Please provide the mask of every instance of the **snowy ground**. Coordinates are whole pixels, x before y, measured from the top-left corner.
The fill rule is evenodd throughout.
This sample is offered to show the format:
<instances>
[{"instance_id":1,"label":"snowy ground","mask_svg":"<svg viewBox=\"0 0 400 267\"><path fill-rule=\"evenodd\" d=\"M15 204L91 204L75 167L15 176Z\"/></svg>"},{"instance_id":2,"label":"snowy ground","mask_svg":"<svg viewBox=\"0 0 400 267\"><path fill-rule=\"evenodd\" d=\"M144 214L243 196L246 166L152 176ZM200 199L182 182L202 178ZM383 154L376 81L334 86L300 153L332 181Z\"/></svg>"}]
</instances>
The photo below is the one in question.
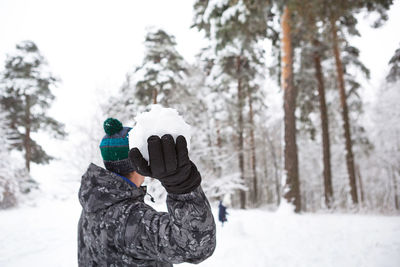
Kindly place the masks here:
<instances>
[{"instance_id":1,"label":"snowy ground","mask_svg":"<svg viewBox=\"0 0 400 267\"><path fill-rule=\"evenodd\" d=\"M312 214L296 215L277 214L261 210L229 210L230 214L229 221L223 228L218 224L217 248L213 256L199 266L239 266L262 267L271 266L275 267L286 266L339 266L343 267L378 266L396 267L400 266L400 217L392 216L344 215L333 215L329 214L319 215ZM80 207L76 197L63 200L43 196L36 206L26 206L6 211L0 211L0 267L51 266L76 266L76 226L80 212ZM189 263L178 266L191 266Z\"/></svg>"}]
</instances>

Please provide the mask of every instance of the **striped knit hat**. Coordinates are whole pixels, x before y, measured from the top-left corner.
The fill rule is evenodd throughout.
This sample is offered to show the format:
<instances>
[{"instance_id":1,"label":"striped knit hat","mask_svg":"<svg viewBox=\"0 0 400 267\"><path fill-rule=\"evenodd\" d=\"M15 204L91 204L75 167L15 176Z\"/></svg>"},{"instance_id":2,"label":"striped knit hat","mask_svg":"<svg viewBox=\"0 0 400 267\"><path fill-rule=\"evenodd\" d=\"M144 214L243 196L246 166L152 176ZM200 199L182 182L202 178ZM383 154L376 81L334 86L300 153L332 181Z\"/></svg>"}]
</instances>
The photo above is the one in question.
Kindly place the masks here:
<instances>
[{"instance_id":1,"label":"striped knit hat","mask_svg":"<svg viewBox=\"0 0 400 267\"><path fill-rule=\"evenodd\" d=\"M113 118L109 118L104 121L103 126L106 134L103 138L100 144L100 148L104 164L107 170L123 175L127 174L136 170L128 157L129 149L129 144L128 133L132 128L127 127L123 127L121 122L118 120Z\"/></svg>"}]
</instances>

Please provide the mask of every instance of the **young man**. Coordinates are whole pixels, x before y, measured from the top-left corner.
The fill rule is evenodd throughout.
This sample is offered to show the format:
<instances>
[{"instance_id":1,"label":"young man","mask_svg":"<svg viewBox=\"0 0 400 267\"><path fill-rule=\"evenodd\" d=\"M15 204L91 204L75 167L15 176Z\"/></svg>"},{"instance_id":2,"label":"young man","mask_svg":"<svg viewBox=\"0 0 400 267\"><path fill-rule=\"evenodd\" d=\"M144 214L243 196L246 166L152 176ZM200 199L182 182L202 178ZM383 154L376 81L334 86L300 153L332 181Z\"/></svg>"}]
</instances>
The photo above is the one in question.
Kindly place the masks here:
<instances>
[{"instance_id":1,"label":"young man","mask_svg":"<svg viewBox=\"0 0 400 267\"><path fill-rule=\"evenodd\" d=\"M189 160L186 139L180 135L175 142L171 135L166 135L162 137L152 136L148 138L149 163L144 159L138 149L133 147L129 152L128 133L132 128L124 127L118 120L110 118L103 123L106 134L100 145L101 152L106 169L91 163L83 176L79 193L79 199L83 209L78 227L78 261L80 267L103 266L170 266L174 263L200 263L213 254L216 245L215 224L208 201L200 186L201 177L195 165ZM147 190L142 185L145 175L159 180L168 193L167 200L168 212L158 212L143 202Z\"/></svg>"}]
</instances>

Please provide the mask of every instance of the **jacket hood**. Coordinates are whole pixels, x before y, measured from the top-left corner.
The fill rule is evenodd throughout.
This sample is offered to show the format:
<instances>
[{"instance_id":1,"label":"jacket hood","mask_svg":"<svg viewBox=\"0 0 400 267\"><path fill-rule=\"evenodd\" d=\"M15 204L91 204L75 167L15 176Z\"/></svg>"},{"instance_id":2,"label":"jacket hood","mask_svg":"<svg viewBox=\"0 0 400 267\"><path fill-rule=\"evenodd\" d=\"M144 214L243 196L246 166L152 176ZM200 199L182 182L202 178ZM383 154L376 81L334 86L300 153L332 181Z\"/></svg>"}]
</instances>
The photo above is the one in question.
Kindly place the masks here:
<instances>
[{"instance_id":1,"label":"jacket hood","mask_svg":"<svg viewBox=\"0 0 400 267\"><path fill-rule=\"evenodd\" d=\"M116 174L103 168L91 163L83 176L82 175L81 186L79 192L79 200L83 209L87 212L95 212L109 207L119 202L129 199L140 199L142 202L146 192L144 187L136 188L129 184L122 178Z\"/></svg>"}]
</instances>

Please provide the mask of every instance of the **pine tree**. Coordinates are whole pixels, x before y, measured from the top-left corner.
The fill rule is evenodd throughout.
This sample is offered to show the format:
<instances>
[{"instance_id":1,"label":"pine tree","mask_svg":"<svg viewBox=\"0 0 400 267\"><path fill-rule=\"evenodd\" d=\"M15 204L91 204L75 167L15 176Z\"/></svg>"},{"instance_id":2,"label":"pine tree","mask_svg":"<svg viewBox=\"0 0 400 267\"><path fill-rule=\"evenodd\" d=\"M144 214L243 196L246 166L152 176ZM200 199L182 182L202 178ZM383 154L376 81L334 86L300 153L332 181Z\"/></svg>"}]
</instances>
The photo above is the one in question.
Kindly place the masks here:
<instances>
[{"instance_id":1,"label":"pine tree","mask_svg":"<svg viewBox=\"0 0 400 267\"><path fill-rule=\"evenodd\" d=\"M354 165L354 160L352 144L350 128L350 124L348 114L348 107L346 99L344 76L343 66L340 54L339 47L339 41L337 35L336 19L332 18L331 20L333 47L337 72L338 83L339 85L340 101L342 109L343 124L345 141L346 143L346 160L350 183L352 201L356 204L358 203L358 199L357 192L355 172Z\"/></svg>"},{"instance_id":2,"label":"pine tree","mask_svg":"<svg viewBox=\"0 0 400 267\"><path fill-rule=\"evenodd\" d=\"M150 29L147 33L145 39L145 54L142 62L134 71L127 74L125 82L121 88L118 96L110 99L109 104L106 108L108 115L118 114L121 120L127 120L139 112L143 111L151 104L160 104L166 107L176 107L179 103L184 102L181 100L189 95L185 82L188 76L189 66L187 63L176 49L176 44L175 37L160 29Z\"/></svg>"},{"instance_id":3,"label":"pine tree","mask_svg":"<svg viewBox=\"0 0 400 267\"><path fill-rule=\"evenodd\" d=\"M285 142L284 151L284 166L286 179L285 183L284 196L288 202L293 204L295 208L295 212L300 212L301 208L300 189L300 185L298 167L298 159L296 137L296 119L295 117L296 101L297 92L294 86L293 73L293 55L291 29L291 12L288 6L285 6L281 17L282 35L282 53L283 51L282 60L282 86L284 94L284 138Z\"/></svg>"},{"instance_id":4,"label":"pine tree","mask_svg":"<svg viewBox=\"0 0 400 267\"><path fill-rule=\"evenodd\" d=\"M320 6L318 1L293 1L292 8L296 10L294 36L296 47L300 49L299 66L295 74L295 87L299 88L299 92L297 104L300 110L300 115L299 120L300 124L299 129L304 130L309 133L311 141L316 143L316 134L319 130L317 128L316 122L311 119L313 114L317 113L316 109L319 108L323 158L323 178L325 202L326 207L331 207L333 199L333 192L331 168L331 159L328 114L325 92L326 90L324 71L322 65L322 61L326 59L327 46L321 32L321 27L318 27L320 12Z\"/></svg>"},{"instance_id":5,"label":"pine tree","mask_svg":"<svg viewBox=\"0 0 400 267\"><path fill-rule=\"evenodd\" d=\"M9 126L15 133L16 139L13 146L17 149L25 152L25 166L29 173L31 161L38 164L47 164L52 159L35 140L33 140L31 134L42 130L50 132L56 138L61 138L65 136L64 125L46 114L52 103L55 97L51 91L56 85L58 80L50 72L47 62L40 52L35 43L31 41L23 41L16 45L16 51L7 57L5 64L5 68L1 78L3 93L0 102L7 115Z\"/></svg>"},{"instance_id":6,"label":"pine tree","mask_svg":"<svg viewBox=\"0 0 400 267\"><path fill-rule=\"evenodd\" d=\"M300 131L305 130L309 132L311 138L311 142L315 143L315 134L319 131L316 127L314 115L318 106L320 110L322 145L324 169L324 189L326 206L330 207L333 196L333 187L330 163L330 143L328 119L328 104L325 98L325 87L330 90L332 83L331 78L326 85L322 72L330 72L330 70L322 70L322 61L329 61L330 52L327 48L332 42L332 32L329 19L329 10L333 9L339 13L337 10L352 10L344 15L342 12L340 31L342 39L342 31L346 31L350 35L358 34L355 25L354 13L360 12L361 10L376 11L381 15L373 26L380 26L385 18L385 12L387 5L390 1L353 1L337 6L324 1L315 0L306 2L294 0L292 1L275 1L278 11L287 7L292 14L290 18L292 22L290 26L292 31L290 44L300 57L291 59L296 67L294 71L294 90L298 90L298 100L296 105L300 110L300 114L298 126ZM368 77L368 71L358 59L358 50L350 46L345 39L340 46L342 54L342 65L345 83L351 87L347 95L349 120L350 127L353 132L353 141L362 144L363 149L370 147L365 136L365 131L356 121L354 115L362 113L362 107L358 92L360 86L351 73L354 66ZM306 145L303 135L299 143L311 150L310 144ZM305 162L299 167L303 172L309 163ZM282 60L282 56L274 54L278 58L278 62ZM355 177L361 182L361 173ZM310 178L301 182L309 183ZM327 62L324 67L329 66L331 62ZM306 162L308 156L302 155ZM315 190L309 188L305 190Z\"/></svg>"},{"instance_id":7,"label":"pine tree","mask_svg":"<svg viewBox=\"0 0 400 267\"><path fill-rule=\"evenodd\" d=\"M215 75L211 72L216 69L212 67L213 63L213 56L210 50L205 48L198 56L196 65L191 72L190 80L195 80L188 87L193 95L196 102L189 103L188 107L197 107L189 112L196 120L190 119L192 127L196 130L192 136L192 154L202 170L202 175L204 179L203 187L212 200L223 200L226 196L231 196L238 190L246 189L242 181L236 174L236 170L231 167L235 165L235 159L231 144L232 134L232 129L229 125L231 121L228 110L225 108L230 96L226 91L222 89L226 85L214 81Z\"/></svg>"},{"instance_id":8,"label":"pine tree","mask_svg":"<svg viewBox=\"0 0 400 267\"><path fill-rule=\"evenodd\" d=\"M237 175L237 171L231 167L236 164L234 155L236 148L232 146L231 140L236 136L231 126L234 122L234 118L230 112L236 104L232 99L232 94L229 90L229 82L223 74L218 65L215 64L217 59L211 47L206 47L201 50L197 57L198 67L197 74L202 73L203 81L196 86L189 86L197 92L196 97L198 103L201 103L201 110L194 113L199 117L205 116L200 123L204 126L197 127L201 131L196 131L196 133L207 133L202 137L203 142L198 144L196 152L199 155L205 171L205 176L213 177L205 185L205 189L213 199L221 200L226 196L234 195L235 191L240 190L245 190L244 181ZM207 148L203 147L207 143Z\"/></svg>"},{"instance_id":9,"label":"pine tree","mask_svg":"<svg viewBox=\"0 0 400 267\"><path fill-rule=\"evenodd\" d=\"M187 72L187 64L176 49L176 44L175 37L166 33L165 31L158 29L147 33L145 40L145 56L142 65L136 69L132 76L133 76L136 89L136 96L141 102L146 103L161 104L165 106L169 106L176 96L176 92L183 90L182 81Z\"/></svg>"},{"instance_id":10,"label":"pine tree","mask_svg":"<svg viewBox=\"0 0 400 267\"><path fill-rule=\"evenodd\" d=\"M268 13L268 7L260 1L251 1L241 0L239 1L214 2L208 1L196 1L194 6L195 12L194 27L203 30L212 43L212 48L216 55L213 67L216 71L211 72L219 73L219 77L218 81L223 84L228 92L235 88L235 92L236 104L231 106L236 113L235 126L236 151L238 156L238 167L241 179L247 184L245 176L245 127L244 114L247 91L259 71L260 66L262 66L262 54L260 49L257 45L257 41L266 36ZM246 191L240 190L240 208L246 208ZM257 184L255 171L253 169L253 185ZM254 186L252 190L257 190ZM253 161L256 161L254 156Z\"/></svg>"},{"instance_id":11,"label":"pine tree","mask_svg":"<svg viewBox=\"0 0 400 267\"><path fill-rule=\"evenodd\" d=\"M393 2L390 0L374 0L346 1L336 1L335 5L327 3L323 3L322 16L326 15L327 19L326 24L330 29L332 45L332 49L336 66L336 74L338 82L338 86L342 111L343 124L346 152L346 161L350 184L350 192L352 200L354 204L358 204L358 198L354 158L351 129L347 97L345 75L345 70L343 64L343 59L341 55L341 45L345 37L342 33L344 29L351 35L359 35L359 34L356 28L357 20L353 15L361 10L365 9L369 12L379 12L380 16L373 26L376 27L381 26L383 21L387 19L386 11Z\"/></svg>"},{"instance_id":12,"label":"pine tree","mask_svg":"<svg viewBox=\"0 0 400 267\"><path fill-rule=\"evenodd\" d=\"M253 107L253 101L254 101L251 88L249 87L248 86L247 93L248 104L249 110L248 114L249 120L250 144L251 156L251 165L253 180L253 203L257 203L259 197L258 196L258 190L257 165L256 149L255 136L255 126L254 119L255 113Z\"/></svg>"},{"instance_id":13,"label":"pine tree","mask_svg":"<svg viewBox=\"0 0 400 267\"><path fill-rule=\"evenodd\" d=\"M324 180L324 185L325 203L328 208L330 208L332 204L333 198L333 188L332 184L331 163L329 128L327 106L325 98L325 86L322 68L321 59L321 53L319 47L320 47L318 39L314 39L314 44L317 49L314 53L314 61L315 75L318 82L318 89L319 103L321 122L322 137L323 157L324 168L323 172Z\"/></svg>"}]
</instances>

